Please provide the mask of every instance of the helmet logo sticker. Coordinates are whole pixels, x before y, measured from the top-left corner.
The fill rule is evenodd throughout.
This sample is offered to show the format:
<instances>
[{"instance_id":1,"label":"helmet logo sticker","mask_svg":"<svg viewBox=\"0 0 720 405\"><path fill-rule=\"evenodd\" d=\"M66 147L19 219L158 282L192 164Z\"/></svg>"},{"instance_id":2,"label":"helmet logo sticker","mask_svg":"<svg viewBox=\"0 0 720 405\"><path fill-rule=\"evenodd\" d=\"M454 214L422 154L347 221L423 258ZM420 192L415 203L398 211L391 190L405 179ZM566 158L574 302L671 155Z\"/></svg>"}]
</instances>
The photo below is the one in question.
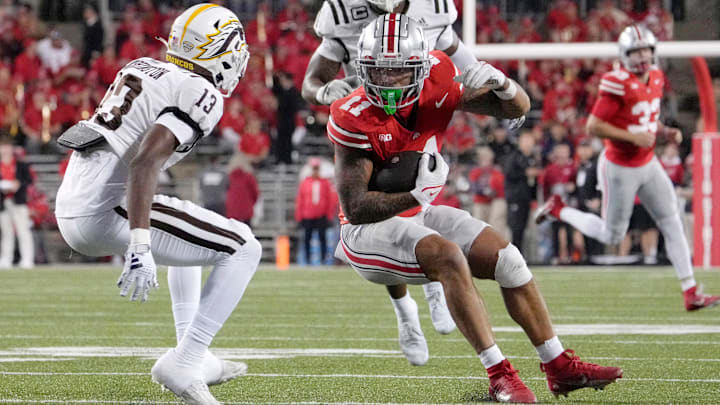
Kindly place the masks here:
<instances>
[{"instance_id":1,"label":"helmet logo sticker","mask_svg":"<svg viewBox=\"0 0 720 405\"><path fill-rule=\"evenodd\" d=\"M184 41L182 45L184 51L188 53L191 51L192 51L193 45L193 44L187 41Z\"/></svg>"},{"instance_id":2,"label":"helmet logo sticker","mask_svg":"<svg viewBox=\"0 0 720 405\"><path fill-rule=\"evenodd\" d=\"M206 35L208 41L198 46L202 53L192 58L198 60L209 60L217 58L229 53L233 52L234 49L229 47L230 44L237 36L241 41L244 37L244 33L238 20L230 20L220 26L219 21L214 24L216 32Z\"/></svg>"}]
</instances>

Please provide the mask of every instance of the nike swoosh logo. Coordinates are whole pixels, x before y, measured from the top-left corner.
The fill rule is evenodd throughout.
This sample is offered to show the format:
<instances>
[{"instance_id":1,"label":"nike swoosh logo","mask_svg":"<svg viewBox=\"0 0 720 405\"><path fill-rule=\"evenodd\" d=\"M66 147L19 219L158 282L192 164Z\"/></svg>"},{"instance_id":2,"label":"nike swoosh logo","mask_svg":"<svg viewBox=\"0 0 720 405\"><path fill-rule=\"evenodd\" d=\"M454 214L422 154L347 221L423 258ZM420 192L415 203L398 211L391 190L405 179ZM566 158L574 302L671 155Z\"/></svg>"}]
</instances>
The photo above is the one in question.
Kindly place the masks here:
<instances>
[{"instance_id":1,"label":"nike swoosh logo","mask_svg":"<svg viewBox=\"0 0 720 405\"><path fill-rule=\"evenodd\" d=\"M437 192L432 192L428 194L430 195L428 196L433 197L439 193L439 191L435 191Z\"/></svg>"},{"instance_id":2,"label":"nike swoosh logo","mask_svg":"<svg viewBox=\"0 0 720 405\"><path fill-rule=\"evenodd\" d=\"M435 104L438 109L441 107L448 95L448 92L446 92L444 96L440 101L436 101Z\"/></svg>"}]
</instances>

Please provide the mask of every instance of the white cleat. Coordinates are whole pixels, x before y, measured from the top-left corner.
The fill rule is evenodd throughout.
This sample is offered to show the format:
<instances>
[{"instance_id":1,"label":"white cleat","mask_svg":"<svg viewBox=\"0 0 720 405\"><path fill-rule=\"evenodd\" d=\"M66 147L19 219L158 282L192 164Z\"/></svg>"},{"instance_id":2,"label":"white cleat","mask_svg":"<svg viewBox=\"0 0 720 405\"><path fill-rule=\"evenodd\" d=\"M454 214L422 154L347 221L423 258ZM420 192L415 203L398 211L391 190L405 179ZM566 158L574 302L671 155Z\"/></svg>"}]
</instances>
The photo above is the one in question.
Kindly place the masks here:
<instances>
[{"instance_id":1,"label":"white cleat","mask_svg":"<svg viewBox=\"0 0 720 405\"><path fill-rule=\"evenodd\" d=\"M434 291L425 297L429 306L432 323L436 331L442 334L450 334L456 329L456 325L448 309L444 293L442 289Z\"/></svg>"},{"instance_id":2,"label":"white cleat","mask_svg":"<svg viewBox=\"0 0 720 405\"><path fill-rule=\"evenodd\" d=\"M203 374L205 379L205 383L209 386L221 384L246 374L248 369L247 364L242 362L233 362L221 359L217 357L209 351L207 351L203 361Z\"/></svg>"},{"instance_id":3,"label":"white cleat","mask_svg":"<svg viewBox=\"0 0 720 405\"><path fill-rule=\"evenodd\" d=\"M175 349L171 349L158 359L151 370L152 380L170 391L183 400L183 402L189 405L221 405L209 391L207 384L203 380L202 367L183 367L177 364Z\"/></svg>"},{"instance_id":4,"label":"white cleat","mask_svg":"<svg viewBox=\"0 0 720 405\"><path fill-rule=\"evenodd\" d=\"M406 358L412 365L419 366L426 364L429 357L429 352L426 340L418 322L405 321L398 325L399 335L399 343L402 351Z\"/></svg>"}]
</instances>

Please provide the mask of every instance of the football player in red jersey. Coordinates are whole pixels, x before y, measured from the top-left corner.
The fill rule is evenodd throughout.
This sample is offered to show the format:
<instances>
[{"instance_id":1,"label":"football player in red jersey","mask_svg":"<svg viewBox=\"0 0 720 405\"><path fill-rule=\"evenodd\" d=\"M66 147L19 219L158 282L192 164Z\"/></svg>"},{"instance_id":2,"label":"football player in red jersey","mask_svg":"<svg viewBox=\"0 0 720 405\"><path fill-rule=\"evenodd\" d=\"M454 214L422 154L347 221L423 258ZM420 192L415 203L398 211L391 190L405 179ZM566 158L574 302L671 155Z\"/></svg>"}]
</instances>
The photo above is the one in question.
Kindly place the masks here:
<instances>
[{"instance_id":1,"label":"football player in red jersey","mask_svg":"<svg viewBox=\"0 0 720 405\"><path fill-rule=\"evenodd\" d=\"M535 403L536 397L525 385L495 343L487 312L473 284L472 277L497 280L511 317L522 326L538 353L551 391L557 395L585 387L601 388L621 377L622 369L583 362L570 350L565 350L554 332L545 303L520 252L496 231L462 210L430 204L445 183L449 169L439 152L443 134L455 109L505 118L519 117L529 110L529 97L517 84L491 65L484 63L460 75L448 57L440 51L429 52L423 31L417 22L402 14L388 14L379 17L364 29L358 43L359 51L356 67L363 86L331 105L328 136L335 145L336 179L341 207L341 239L335 255L348 263L366 280L385 285L422 284L437 280L442 283L450 311L459 329L478 354L490 377L490 397L501 402ZM386 193L368 190L373 168L395 152L426 151L421 159L414 189L409 192ZM430 154L434 154L436 165L430 170ZM477 87L467 84L480 82Z\"/></svg>"},{"instance_id":2,"label":"football player in red jersey","mask_svg":"<svg viewBox=\"0 0 720 405\"><path fill-rule=\"evenodd\" d=\"M676 195L671 181L654 153L656 136L668 137L675 142L682 141L682 135L678 129L663 126L658 120L665 77L663 72L656 67L657 57L655 52L656 40L653 34L643 26L631 25L622 32L618 40L622 67L607 73L601 78L598 96L587 124L588 133L604 139L605 148L598 161L598 182L603 195L601 217L566 206L559 196L552 196L538 212L535 222L539 223L551 216L570 224L584 234L607 244L617 244L623 239L628 228L636 194L652 217L665 238L667 255L674 267L682 288L686 310L691 311L720 304L720 297L704 294L694 278L689 248L684 232L677 206Z\"/></svg>"}]
</instances>

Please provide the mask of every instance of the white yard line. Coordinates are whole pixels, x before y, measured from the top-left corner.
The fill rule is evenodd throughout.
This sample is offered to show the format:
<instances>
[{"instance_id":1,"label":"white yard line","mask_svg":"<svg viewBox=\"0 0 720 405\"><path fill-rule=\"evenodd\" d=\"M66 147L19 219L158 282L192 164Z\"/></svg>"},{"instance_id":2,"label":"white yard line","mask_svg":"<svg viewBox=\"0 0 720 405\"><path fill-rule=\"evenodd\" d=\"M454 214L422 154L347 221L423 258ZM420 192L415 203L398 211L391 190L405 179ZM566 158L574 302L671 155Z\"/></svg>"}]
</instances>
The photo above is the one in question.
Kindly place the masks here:
<instances>
[{"instance_id":1,"label":"white yard line","mask_svg":"<svg viewBox=\"0 0 720 405\"><path fill-rule=\"evenodd\" d=\"M272 373L248 373L245 377L278 378L322 378L331 379L335 378L340 379L348 378L365 379L397 379L420 380L488 380L488 378L483 376L449 376L427 375L420 376L404 375L392 375L344 374L294 374ZM150 373L123 372L14 372L0 371L0 375L48 376L144 376L148 377ZM621 381L647 382L714 383L720 383L720 379L690 379L668 378L627 378L623 377ZM522 377L525 380L546 381L544 377Z\"/></svg>"}]
</instances>

